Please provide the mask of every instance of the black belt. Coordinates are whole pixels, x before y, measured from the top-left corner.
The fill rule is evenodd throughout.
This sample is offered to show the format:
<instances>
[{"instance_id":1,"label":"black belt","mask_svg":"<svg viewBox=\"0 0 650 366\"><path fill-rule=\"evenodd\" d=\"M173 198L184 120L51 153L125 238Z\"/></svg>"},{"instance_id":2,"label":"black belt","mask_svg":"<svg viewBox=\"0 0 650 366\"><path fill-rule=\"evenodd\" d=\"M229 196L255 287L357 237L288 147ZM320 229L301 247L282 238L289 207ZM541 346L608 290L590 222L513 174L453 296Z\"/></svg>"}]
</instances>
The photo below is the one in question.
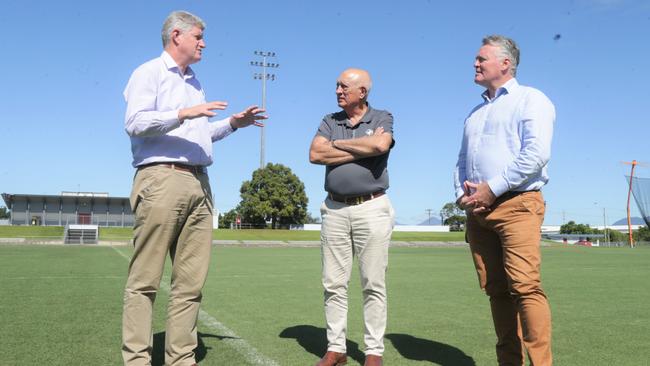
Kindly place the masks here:
<instances>
[{"instance_id":1,"label":"black belt","mask_svg":"<svg viewBox=\"0 0 650 366\"><path fill-rule=\"evenodd\" d=\"M175 163L161 162L156 163L152 163L144 165L138 166L138 169L142 169L150 167L157 166L167 167L174 170L178 170L192 173L196 175L198 174L202 174L206 173L206 166L198 166L183 164Z\"/></svg>"},{"instance_id":2,"label":"black belt","mask_svg":"<svg viewBox=\"0 0 650 366\"><path fill-rule=\"evenodd\" d=\"M328 196L331 200L347 204L348 205L358 205L370 200L383 196L386 192L383 190L364 195L354 196L349 196L339 195L331 193L328 193Z\"/></svg>"},{"instance_id":3,"label":"black belt","mask_svg":"<svg viewBox=\"0 0 650 366\"><path fill-rule=\"evenodd\" d=\"M540 192L539 188L534 190L522 191L508 191L503 194L496 199L506 200L510 199L522 194L532 192Z\"/></svg>"}]
</instances>

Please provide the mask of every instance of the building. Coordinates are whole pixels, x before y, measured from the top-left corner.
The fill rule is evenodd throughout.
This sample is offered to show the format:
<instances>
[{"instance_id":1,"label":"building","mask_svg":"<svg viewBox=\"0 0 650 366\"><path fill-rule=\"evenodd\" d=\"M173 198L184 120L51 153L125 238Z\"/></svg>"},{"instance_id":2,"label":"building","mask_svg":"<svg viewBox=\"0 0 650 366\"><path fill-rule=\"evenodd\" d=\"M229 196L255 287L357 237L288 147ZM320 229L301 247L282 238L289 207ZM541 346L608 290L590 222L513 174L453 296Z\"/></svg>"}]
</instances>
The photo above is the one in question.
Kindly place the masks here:
<instances>
[{"instance_id":1,"label":"building","mask_svg":"<svg viewBox=\"0 0 650 366\"><path fill-rule=\"evenodd\" d=\"M84 192L62 192L61 195L11 194L3 193L2 197L10 213L9 225L64 226L73 224L90 225L95 225L103 227L131 227L134 223L134 217L127 197L111 197L106 193Z\"/></svg>"}]
</instances>

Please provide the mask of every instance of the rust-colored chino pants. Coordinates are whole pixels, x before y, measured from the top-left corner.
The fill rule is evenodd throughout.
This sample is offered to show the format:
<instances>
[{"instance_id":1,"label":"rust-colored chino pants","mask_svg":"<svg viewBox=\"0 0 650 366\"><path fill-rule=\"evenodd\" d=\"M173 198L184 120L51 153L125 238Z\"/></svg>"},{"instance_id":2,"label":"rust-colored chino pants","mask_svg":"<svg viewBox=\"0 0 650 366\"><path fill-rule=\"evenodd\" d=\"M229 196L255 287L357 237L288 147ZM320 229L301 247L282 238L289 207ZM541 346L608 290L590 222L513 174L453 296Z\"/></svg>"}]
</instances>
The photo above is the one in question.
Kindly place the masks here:
<instances>
[{"instance_id":1,"label":"rust-colored chino pants","mask_svg":"<svg viewBox=\"0 0 650 366\"><path fill-rule=\"evenodd\" d=\"M546 295L541 286L540 266L541 262L540 243L541 236L540 232L545 210L544 201L541 192L537 191L521 192L508 192L497 199L490 212L482 214L468 214L467 227L467 238L469 242L481 289L489 296L493 320L497 338L496 352L499 366L520 366L525 364L527 350L532 366L545 366L552 365L551 341L551 315Z\"/></svg>"},{"instance_id":2,"label":"rust-colored chino pants","mask_svg":"<svg viewBox=\"0 0 650 366\"><path fill-rule=\"evenodd\" d=\"M163 166L153 166L137 170L131 196L131 204L135 214L134 237L134 252L130 263L128 277L124 292L122 353L125 366L142 366L151 364L153 304L159 287L167 254L172 258L171 282L167 312L165 343L165 364L172 366L192 365L196 362L193 350L197 347L197 321L202 295L201 291L206 279L209 266L213 224L211 194L207 174L196 174Z\"/></svg>"}]
</instances>

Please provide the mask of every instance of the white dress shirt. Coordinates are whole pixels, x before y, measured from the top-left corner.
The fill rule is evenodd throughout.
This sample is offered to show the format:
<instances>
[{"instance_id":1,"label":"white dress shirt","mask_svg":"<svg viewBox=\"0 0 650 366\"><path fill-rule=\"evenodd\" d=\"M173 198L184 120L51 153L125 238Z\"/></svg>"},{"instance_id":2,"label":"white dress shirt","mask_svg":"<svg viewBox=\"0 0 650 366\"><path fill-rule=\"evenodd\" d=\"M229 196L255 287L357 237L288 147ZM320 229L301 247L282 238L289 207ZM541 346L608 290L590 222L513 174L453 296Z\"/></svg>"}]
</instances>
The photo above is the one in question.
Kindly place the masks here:
<instances>
[{"instance_id":1,"label":"white dress shirt","mask_svg":"<svg viewBox=\"0 0 650 366\"><path fill-rule=\"evenodd\" d=\"M187 119L181 124L178 118L178 110L205 103L205 94L192 69L187 67L184 76L173 58L164 50L160 57L144 63L134 71L124 91L124 95L127 105L125 120L125 129L131 140L134 167L159 162L172 162L198 166L207 166L212 164L212 143L229 135L234 131L229 122L230 118L210 123L207 117Z\"/></svg>"},{"instance_id":2,"label":"white dress shirt","mask_svg":"<svg viewBox=\"0 0 650 366\"><path fill-rule=\"evenodd\" d=\"M497 90L493 99L488 98L487 91L482 94L484 102L473 109L465 121L463 138L454 175L455 193L457 199L464 195L463 182L467 180L474 183L486 182L497 197L508 191L523 191L538 190L548 182L547 165L550 158L555 109L551 101L539 90L518 84L514 77Z\"/></svg>"}]
</instances>

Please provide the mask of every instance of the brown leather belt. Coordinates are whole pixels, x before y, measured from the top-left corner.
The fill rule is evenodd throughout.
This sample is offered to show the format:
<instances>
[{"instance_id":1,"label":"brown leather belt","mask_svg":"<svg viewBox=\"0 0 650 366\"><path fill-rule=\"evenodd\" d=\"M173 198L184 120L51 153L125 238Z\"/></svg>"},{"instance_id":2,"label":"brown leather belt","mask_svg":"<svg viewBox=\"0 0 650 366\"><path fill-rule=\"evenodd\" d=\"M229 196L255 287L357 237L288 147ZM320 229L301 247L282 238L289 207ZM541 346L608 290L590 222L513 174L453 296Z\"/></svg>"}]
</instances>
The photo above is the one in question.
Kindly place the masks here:
<instances>
[{"instance_id":1,"label":"brown leather belt","mask_svg":"<svg viewBox=\"0 0 650 366\"><path fill-rule=\"evenodd\" d=\"M158 166L167 167L171 169L176 170L192 173L196 175L198 174L202 174L206 173L206 168L203 166L198 166L175 163L159 162L158 163L154 163L138 166L138 169L148 168L149 167Z\"/></svg>"},{"instance_id":2,"label":"brown leather belt","mask_svg":"<svg viewBox=\"0 0 650 366\"><path fill-rule=\"evenodd\" d=\"M349 205L358 205L370 200L383 196L386 192L382 190L373 193L364 195L356 196L346 196L329 193L328 194L329 199Z\"/></svg>"}]
</instances>

